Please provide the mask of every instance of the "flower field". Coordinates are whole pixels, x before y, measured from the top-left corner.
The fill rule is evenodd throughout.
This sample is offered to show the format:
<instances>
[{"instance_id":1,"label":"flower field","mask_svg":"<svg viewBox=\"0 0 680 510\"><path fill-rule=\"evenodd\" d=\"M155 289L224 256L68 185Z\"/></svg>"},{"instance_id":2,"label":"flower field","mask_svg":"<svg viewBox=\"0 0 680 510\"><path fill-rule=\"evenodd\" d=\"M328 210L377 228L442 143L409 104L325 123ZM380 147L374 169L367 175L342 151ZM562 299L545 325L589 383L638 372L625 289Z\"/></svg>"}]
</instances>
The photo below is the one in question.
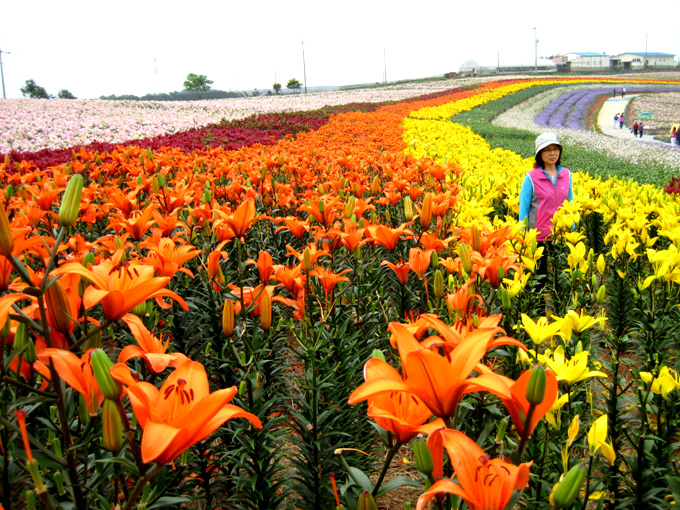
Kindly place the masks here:
<instances>
[{"instance_id":1,"label":"flower field","mask_svg":"<svg viewBox=\"0 0 680 510\"><path fill-rule=\"evenodd\" d=\"M2 328L0 443L1 505L6 508L392 509L619 508L668 508L680 501L678 454L680 299L680 197L635 176L634 163L620 163L621 174L580 168L579 146L591 140L568 112L585 111L613 84L674 89L680 80L656 79L574 78L432 83L417 89L399 88L289 99L265 98L233 112L206 103L204 117L196 112L201 102L171 114L149 104L148 128L127 128L92 109L92 119L51 138L26 122L17 132L32 145L9 144L0 172L5 186L0 211L0 324ZM536 233L517 221L520 185L532 162L534 132L546 129L537 119L544 111L565 145L565 159L574 172L574 198L555 215L551 250L536 247ZM537 291L536 263L547 256L550 269L544 291ZM680 172L661 158L653 162L663 183ZM82 116L90 105L53 103L67 115ZM597 166L618 162L616 153L603 151L594 157ZM494 108L506 110L500 127L479 119L498 116ZM575 104L557 115L553 101Z\"/></svg>"}]
</instances>

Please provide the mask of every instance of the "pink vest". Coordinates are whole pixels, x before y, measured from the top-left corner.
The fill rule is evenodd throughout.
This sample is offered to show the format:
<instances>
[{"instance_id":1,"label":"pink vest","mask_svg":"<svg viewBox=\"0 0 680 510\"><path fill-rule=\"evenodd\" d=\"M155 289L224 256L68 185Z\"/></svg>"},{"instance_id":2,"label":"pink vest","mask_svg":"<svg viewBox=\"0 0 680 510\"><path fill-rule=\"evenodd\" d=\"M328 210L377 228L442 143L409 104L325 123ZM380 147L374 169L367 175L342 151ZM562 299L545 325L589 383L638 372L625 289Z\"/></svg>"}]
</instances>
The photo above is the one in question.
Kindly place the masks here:
<instances>
[{"instance_id":1,"label":"pink vest","mask_svg":"<svg viewBox=\"0 0 680 510\"><path fill-rule=\"evenodd\" d=\"M554 184L541 168L535 168L528 173L533 183L533 195L528 217L529 223L529 228L535 228L538 230L537 241L550 240L552 224L552 218L554 214L564 201L568 200L569 194L570 172L567 168L562 167L558 173L556 185Z\"/></svg>"}]
</instances>

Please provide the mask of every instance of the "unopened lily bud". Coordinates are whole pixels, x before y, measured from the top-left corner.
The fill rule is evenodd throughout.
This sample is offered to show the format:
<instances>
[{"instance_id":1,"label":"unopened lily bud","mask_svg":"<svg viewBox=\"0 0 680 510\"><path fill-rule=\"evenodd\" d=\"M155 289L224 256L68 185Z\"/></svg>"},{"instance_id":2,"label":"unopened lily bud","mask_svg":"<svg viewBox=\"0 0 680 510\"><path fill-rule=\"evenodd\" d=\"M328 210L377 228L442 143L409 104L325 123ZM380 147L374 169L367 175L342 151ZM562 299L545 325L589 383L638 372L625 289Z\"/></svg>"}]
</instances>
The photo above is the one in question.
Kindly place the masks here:
<instances>
[{"instance_id":1,"label":"unopened lily bud","mask_svg":"<svg viewBox=\"0 0 680 510\"><path fill-rule=\"evenodd\" d=\"M413 205L411 197L407 195L404 199L404 214L405 218L408 222L412 220L414 216Z\"/></svg>"},{"instance_id":2,"label":"unopened lily bud","mask_svg":"<svg viewBox=\"0 0 680 510\"><path fill-rule=\"evenodd\" d=\"M15 193L15 189L14 185L10 184L11 185L8 185L5 191L5 196L6 200L8 200L12 197L13 197Z\"/></svg>"},{"instance_id":3,"label":"unopened lily bud","mask_svg":"<svg viewBox=\"0 0 680 510\"><path fill-rule=\"evenodd\" d=\"M377 504L372 494L367 491L363 491L359 496L357 503L357 510L378 510Z\"/></svg>"},{"instance_id":4,"label":"unopened lily bud","mask_svg":"<svg viewBox=\"0 0 680 510\"><path fill-rule=\"evenodd\" d=\"M602 285L598 290L596 294L596 301L598 305L602 305L604 302L606 298L606 289L605 285Z\"/></svg>"},{"instance_id":5,"label":"unopened lily bud","mask_svg":"<svg viewBox=\"0 0 680 510\"><path fill-rule=\"evenodd\" d=\"M498 280L498 282L501 282L505 276L505 269L503 266L499 266L497 274Z\"/></svg>"},{"instance_id":6,"label":"unopened lily bud","mask_svg":"<svg viewBox=\"0 0 680 510\"><path fill-rule=\"evenodd\" d=\"M234 316L235 304L233 300L227 298L224 305L222 317L222 326L224 334L228 337L232 335L234 330Z\"/></svg>"},{"instance_id":7,"label":"unopened lily bud","mask_svg":"<svg viewBox=\"0 0 680 510\"><path fill-rule=\"evenodd\" d=\"M96 261L95 258L94 254L91 252L87 252L83 258L82 263L85 268L89 268L90 266L94 265Z\"/></svg>"},{"instance_id":8,"label":"unopened lily bud","mask_svg":"<svg viewBox=\"0 0 680 510\"><path fill-rule=\"evenodd\" d=\"M318 208L319 210L322 214L325 213L325 202L322 201L324 200L319 200L319 206Z\"/></svg>"},{"instance_id":9,"label":"unopened lily bud","mask_svg":"<svg viewBox=\"0 0 680 510\"><path fill-rule=\"evenodd\" d=\"M13 346L16 351L22 348L27 344L28 340L28 327L24 322L19 322L16 329L14 339Z\"/></svg>"},{"instance_id":10,"label":"unopened lily bud","mask_svg":"<svg viewBox=\"0 0 680 510\"><path fill-rule=\"evenodd\" d=\"M246 394L247 390L247 382L245 379L241 381L239 385L239 393L238 391L239 396L243 397Z\"/></svg>"},{"instance_id":11,"label":"unopened lily bud","mask_svg":"<svg viewBox=\"0 0 680 510\"><path fill-rule=\"evenodd\" d=\"M81 202L83 179L81 174L75 174L70 178L63 196L59 213L59 221L62 226L67 227L73 225L78 218L78 214Z\"/></svg>"},{"instance_id":12,"label":"unopened lily bud","mask_svg":"<svg viewBox=\"0 0 680 510\"><path fill-rule=\"evenodd\" d=\"M104 448L112 453L116 453L122 448L123 440L122 427L121 418L115 402L111 400L105 399L102 405L102 440Z\"/></svg>"},{"instance_id":13,"label":"unopened lily bud","mask_svg":"<svg viewBox=\"0 0 680 510\"><path fill-rule=\"evenodd\" d=\"M36 494L34 490L26 490L25 493L26 505L26 509L29 510L35 510L35 508Z\"/></svg>"},{"instance_id":14,"label":"unopened lily bud","mask_svg":"<svg viewBox=\"0 0 680 510\"><path fill-rule=\"evenodd\" d=\"M271 328L272 318L272 302L271 298L267 292L265 291L262 296L260 307L260 324L263 330L267 331Z\"/></svg>"},{"instance_id":15,"label":"unopened lily bud","mask_svg":"<svg viewBox=\"0 0 680 510\"><path fill-rule=\"evenodd\" d=\"M93 372L99 388L103 396L107 399L116 400L120 398L122 394L122 385L112 377L110 373L110 369L113 365L108 355L101 349L94 349L90 355L90 360Z\"/></svg>"},{"instance_id":16,"label":"unopened lily bud","mask_svg":"<svg viewBox=\"0 0 680 510\"><path fill-rule=\"evenodd\" d=\"M591 284L594 289L597 285L597 277L594 275L592 275L591 280Z\"/></svg>"},{"instance_id":17,"label":"unopened lily bud","mask_svg":"<svg viewBox=\"0 0 680 510\"><path fill-rule=\"evenodd\" d=\"M376 175L373 180L371 186L371 192L372 196L377 194L379 190L380 182L379 176Z\"/></svg>"},{"instance_id":18,"label":"unopened lily bud","mask_svg":"<svg viewBox=\"0 0 680 510\"><path fill-rule=\"evenodd\" d=\"M135 315L141 318L144 318L146 314L147 309L146 302L141 302L132 309L131 312Z\"/></svg>"},{"instance_id":19,"label":"unopened lily bud","mask_svg":"<svg viewBox=\"0 0 680 510\"><path fill-rule=\"evenodd\" d=\"M597 257L596 263L596 267L599 273L603 275L605 268L605 260L604 256L601 254Z\"/></svg>"},{"instance_id":20,"label":"unopened lily bud","mask_svg":"<svg viewBox=\"0 0 680 510\"><path fill-rule=\"evenodd\" d=\"M48 287L44 295L48 318L51 325L59 332L63 334L69 334L76 325L72 319L74 315L70 302L65 289L58 278Z\"/></svg>"},{"instance_id":21,"label":"unopened lily bud","mask_svg":"<svg viewBox=\"0 0 680 510\"><path fill-rule=\"evenodd\" d=\"M541 404L543 401L545 396L546 384L547 379L545 369L543 366L539 365L534 367L530 376L525 395L527 400L530 404L535 406Z\"/></svg>"},{"instance_id":22,"label":"unopened lily bud","mask_svg":"<svg viewBox=\"0 0 680 510\"><path fill-rule=\"evenodd\" d=\"M511 307L511 300L510 295L507 289L505 288L501 288L500 290L501 298L501 302L504 309L504 310L509 311Z\"/></svg>"},{"instance_id":23,"label":"unopened lily bud","mask_svg":"<svg viewBox=\"0 0 680 510\"><path fill-rule=\"evenodd\" d=\"M481 240L480 236L479 231L476 225L471 226L471 239L472 247L474 251L480 252L481 248Z\"/></svg>"},{"instance_id":24,"label":"unopened lily bud","mask_svg":"<svg viewBox=\"0 0 680 510\"><path fill-rule=\"evenodd\" d=\"M390 224L392 220L391 219L391 214L389 209L386 209L384 215L385 213L385 220L387 224Z\"/></svg>"},{"instance_id":25,"label":"unopened lily bud","mask_svg":"<svg viewBox=\"0 0 680 510\"><path fill-rule=\"evenodd\" d=\"M31 365L38 359L35 345L32 339L30 337L26 343L26 349L23 355L25 362Z\"/></svg>"},{"instance_id":26,"label":"unopened lily bud","mask_svg":"<svg viewBox=\"0 0 680 510\"><path fill-rule=\"evenodd\" d=\"M458 245L457 252L460 258L462 267L466 274L471 274L472 270L472 261L470 255L470 246L465 243Z\"/></svg>"},{"instance_id":27,"label":"unopened lily bud","mask_svg":"<svg viewBox=\"0 0 680 510\"><path fill-rule=\"evenodd\" d=\"M421 226L423 230L427 230L431 224L432 210L432 203L433 197L431 191L425 194L423 201L420 218Z\"/></svg>"},{"instance_id":28,"label":"unopened lily bud","mask_svg":"<svg viewBox=\"0 0 680 510\"><path fill-rule=\"evenodd\" d=\"M3 204L0 202L0 255L7 257L12 256L14 245L11 229L8 216Z\"/></svg>"},{"instance_id":29,"label":"unopened lily bud","mask_svg":"<svg viewBox=\"0 0 680 510\"><path fill-rule=\"evenodd\" d=\"M438 269L439 265L439 257L436 251L432 251L431 261L431 265L430 263L431 268L435 270Z\"/></svg>"},{"instance_id":30,"label":"unopened lily bud","mask_svg":"<svg viewBox=\"0 0 680 510\"><path fill-rule=\"evenodd\" d=\"M347 219L351 218L355 208L356 204L356 199L354 195L350 195L347 202L344 213L344 217Z\"/></svg>"},{"instance_id":31,"label":"unopened lily bud","mask_svg":"<svg viewBox=\"0 0 680 510\"><path fill-rule=\"evenodd\" d=\"M550 496L550 501L554 508L559 509L569 507L574 501L579 493L587 472L581 463L572 467L562 479L554 487Z\"/></svg>"},{"instance_id":32,"label":"unopened lily bud","mask_svg":"<svg viewBox=\"0 0 680 510\"><path fill-rule=\"evenodd\" d=\"M303 252L303 269L307 272L311 271L312 267L311 257L311 253L309 247L306 247Z\"/></svg>"},{"instance_id":33,"label":"unopened lily bud","mask_svg":"<svg viewBox=\"0 0 680 510\"><path fill-rule=\"evenodd\" d=\"M443 275L440 269L436 269L434 276L434 293L437 298L441 298L444 293L444 288Z\"/></svg>"},{"instance_id":34,"label":"unopened lily bud","mask_svg":"<svg viewBox=\"0 0 680 510\"><path fill-rule=\"evenodd\" d=\"M413 443L413 450L417 469L428 476L432 474L434 466L431 452L425 440L415 440Z\"/></svg>"}]
</instances>

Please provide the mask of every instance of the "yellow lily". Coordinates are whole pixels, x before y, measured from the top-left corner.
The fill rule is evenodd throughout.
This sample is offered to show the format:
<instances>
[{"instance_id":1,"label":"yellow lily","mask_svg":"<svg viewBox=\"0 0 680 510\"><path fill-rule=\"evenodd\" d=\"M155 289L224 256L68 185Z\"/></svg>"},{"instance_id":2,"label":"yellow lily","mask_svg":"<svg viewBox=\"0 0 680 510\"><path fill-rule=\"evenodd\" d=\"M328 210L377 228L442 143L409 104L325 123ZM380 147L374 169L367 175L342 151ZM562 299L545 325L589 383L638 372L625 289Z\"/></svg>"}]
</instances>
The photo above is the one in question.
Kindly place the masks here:
<instances>
[{"instance_id":1,"label":"yellow lily","mask_svg":"<svg viewBox=\"0 0 680 510\"><path fill-rule=\"evenodd\" d=\"M562 324L561 319L549 325L547 317L540 317L535 323L527 314L522 314L522 324L524 329L535 344L541 344L555 336L563 336L560 332Z\"/></svg>"},{"instance_id":2,"label":"yellow lily","mask_svg":"<svg viewBox=\"0 0 680 510\"><path fill-rule=\"evenodd\" d=\"M586 330L591 328L597 324L603 324L607 319L606 317L602 316L596 318L586 315L582 309L579 313L573 310L568 310L561 322L562 324L561 331L564 338L567 339L571 338L573 332L579 334Z\"/></svg>"},{"instance_id":3,"label":"yellow lily","mask_svg":"<svg viewBox=\"0 0 680 510\"><path fill-rule=\"evenodd\" d=\"M538 357L550 368L556 373L558 381L565 381L569 386L575 383L591 377L608 377L603 372L590 370L588 366L589 351L583 351L577 352L570 360L565 359L564 348L560 344L551 355L547 354Z\"/></svg>"},{"instance_id":4,"label":"yellow lily","mask_svg":"<svg viewBox=\"0 0 680 510\"><path fill-rule=\"evenodd\" d=\"M588 263L586 256L586 248L584 243L579 242L575 245L567 242L567 246L570 252L566 259L570 268L564 271L571 272L578 270L583 274L587 273Z\"/></svg>"},{"instance_id":5,"label":"yellow lily","mask_svg":"<svg viewBox=\"0 0 680 510\"><path fill-rule=\"evenodd\" d=\"M658 376L654 377L650 372L640 372L641 379L648 385L653 393L662 396L665 400L671 392L680 389L680 377L677 372L665 366L660 369Z\"/></svg>"},{"instance_id":6,"label":"yellow lily","mask_svg":"<svg viewBox=\"0 0 680 510\"><path fill-rule=\"evenodd\" d=\"M589 451L590 455L595 455L599 449L608 461L612 466L616 458L616 454L611 443L606 441L606 437L608 432L608 419L607 415L601 415L592 425L588 432Z\"/></svg>"}]
</instances>

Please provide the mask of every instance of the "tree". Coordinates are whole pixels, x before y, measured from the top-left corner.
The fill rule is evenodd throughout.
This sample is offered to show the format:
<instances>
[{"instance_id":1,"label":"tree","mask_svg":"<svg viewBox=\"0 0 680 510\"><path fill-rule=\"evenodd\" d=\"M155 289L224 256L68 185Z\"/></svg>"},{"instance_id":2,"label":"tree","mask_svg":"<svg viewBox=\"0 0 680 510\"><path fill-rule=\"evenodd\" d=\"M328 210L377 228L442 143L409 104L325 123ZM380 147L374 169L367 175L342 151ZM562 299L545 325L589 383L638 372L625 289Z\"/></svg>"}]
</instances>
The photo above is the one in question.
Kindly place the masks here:
<instances>
[{"instance_id":1,"label":"tree","mask_svg":"<svg viewBox=\"0 0 680 510\"><path fill-rule=\"evenodd\" d=\"M71 92L66 89L61 89L63 90L60 90L57 96L58 98L65 99L76 99L76 98Z\"/></svg>"},{"instance_id":2,"label":"tree","mask_svg":"<svg viewBox=\"0 0 680 510\"><path fill-rule=\"evenodd\" d=\"M280 94L280 92L282 87L280 83L277 82L273 84L273 89L275 93L276 94Z\"/></svg>"},{"instance_id":3,"label":"tree","mask_svg":"<svg viewBox=\"0 0 680 510\"><path fill-rule=\"evenodd\" d=\"M291 79L287 84L287 88L291 90L295 93L296 91L302 87L302 84L296 79Z\"/></svg>"},{"instance_id":4,"label":"tree","mask_svg":"<svg viewBox=\"0 0 680 510\"><path fill-rule=\"evenodd\" d=\"M197 75L193 73L188 74L184 83L184 90L191 91L206 91L210 90L213 83L213 81L208 79L205 75Z\"/></svg>"},{"instance_id":5,"label":"tree","mask_svg":"<svg viewBox=\"0 0 680 510\"><path fill-rule=\"evenodd\" d=\"M35 98L41 98L48 99L49 96L45 88L38 85L36 83L33 79L26 80L25 86L20 89L24 97Z\"/></svg>"}]
</instances>

